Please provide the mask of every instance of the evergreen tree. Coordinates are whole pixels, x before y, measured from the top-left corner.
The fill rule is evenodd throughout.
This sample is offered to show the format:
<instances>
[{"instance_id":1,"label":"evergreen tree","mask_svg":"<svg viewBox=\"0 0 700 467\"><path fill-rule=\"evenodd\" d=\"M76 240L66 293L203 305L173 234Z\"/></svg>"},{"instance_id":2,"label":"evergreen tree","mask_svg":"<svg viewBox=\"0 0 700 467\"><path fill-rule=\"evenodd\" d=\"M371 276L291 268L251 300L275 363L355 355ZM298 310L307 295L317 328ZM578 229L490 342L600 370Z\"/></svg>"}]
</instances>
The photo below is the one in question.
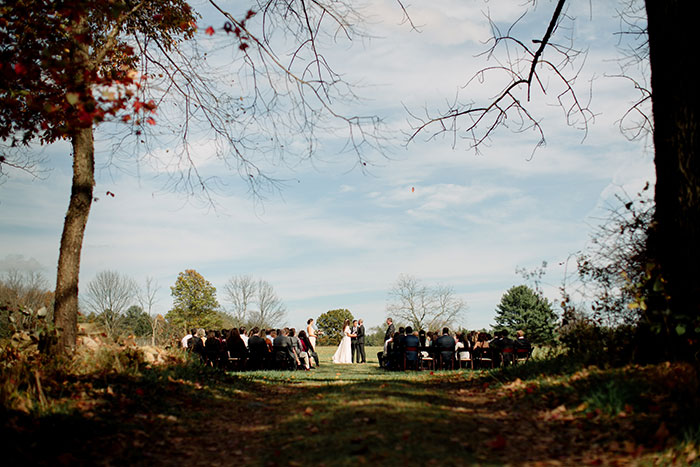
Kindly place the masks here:
<instances>
[{"instance_id":1,"label":"evergreen tree","mask_svg":"<svg viewBox=\"0 0 700 467\"><path fill-rule=\"evenodd\" d=\"M526 285L519 285L511 288L504 294L496 308L496 331L507 330L511 336L518 330L523 330L528 340L533 343L544 343L551 342L554 338L554 333L557 317L553 310L549 301Z\"/></svg>"},{"instance_id":2,"label":"evergreen tree","mask_svg":"<svg viewBox=\"0 0 700 467\"><path fill-rule=\"evenodd\" d=\"M152 334L151 317L139 306L133 305L127 309L122 324L126 333L133 333L135 336L140 337L150 336Z\"/></svg>"}]
</instances>

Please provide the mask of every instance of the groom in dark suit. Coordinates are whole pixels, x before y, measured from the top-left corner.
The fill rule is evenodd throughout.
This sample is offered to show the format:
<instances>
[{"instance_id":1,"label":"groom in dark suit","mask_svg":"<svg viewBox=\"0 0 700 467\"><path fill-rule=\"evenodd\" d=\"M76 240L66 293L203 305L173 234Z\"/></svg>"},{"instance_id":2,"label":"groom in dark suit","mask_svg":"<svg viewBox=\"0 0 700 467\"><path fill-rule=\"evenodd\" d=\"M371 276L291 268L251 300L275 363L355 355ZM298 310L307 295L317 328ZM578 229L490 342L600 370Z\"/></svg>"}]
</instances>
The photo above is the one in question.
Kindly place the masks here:
<instances>
[{"instance_id":1,"label":"groom in dark suit","mask_svg":"<svg viewBox=\"0 0 700 467\"><path fill-rule=\"evenodd\" d=\"M354 337L351 337L351 362L356 364L356 356L359 361L359 355L357 347L358 341L357 335L358 333L358 327L357 320L352 320L351 335Z\"/></svg>"},{"instance_id":2,"label":"groom in dark suit","mask_svg":"<svg viewBox=\"0 0 700 467\"><path fill-rule=\"evenodd\" d=\"M358 363L366 363L365 348L365 328L362 319L359 319L358 324L356 335L357 335L357 357Z\"/></svg>"}]
</instances>

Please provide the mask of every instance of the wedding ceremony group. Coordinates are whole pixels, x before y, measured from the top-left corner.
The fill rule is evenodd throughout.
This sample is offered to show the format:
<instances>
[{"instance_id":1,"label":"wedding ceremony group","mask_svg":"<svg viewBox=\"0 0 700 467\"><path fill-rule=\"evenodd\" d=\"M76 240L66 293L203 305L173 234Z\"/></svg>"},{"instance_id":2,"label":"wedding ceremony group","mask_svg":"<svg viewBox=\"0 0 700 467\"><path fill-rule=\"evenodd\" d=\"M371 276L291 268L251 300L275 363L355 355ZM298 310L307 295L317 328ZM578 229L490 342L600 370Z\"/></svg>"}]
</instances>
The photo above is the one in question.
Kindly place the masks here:
<instances>
[{"instance_id":1,"label":"wedding ceremony group","mask_svg":"<svg viewBox=\"0 0 700 467\"><path fill-rule=\"evenodd\" d=\"M524 362L530 359L533 348L522 330L517 330L515 339L511 339L507 330L497 331L494 336L486 332L451 332L447 326L440 331L415 330L410 326L395 328L392 318L387 318L384 348L377 356L380 366L389 370L423 369L492 368Z\"/></svg>"},{"instance_id":2,"label":"wedding ceremony group","mask_svg":"<svg viewBox=\"0 0 700 467\"><path fill-rule=\"evenodd\" d=\"M383 349L377 353L377 360L381 368L388 370L437 370L448 370L466 368L493 368L525 362L531 358L533 347L520 329L512 340L506 330L496 332L493 336L486 332L469 331L453 332L447 327L437 330L415 330L410 326L395 326L392 318L387 318ZM227 370L311 370L321 365L317 348L317 337L323 333L317 330L312 317L307 322L306 328L301 330L291 327L286 327L279 329L254 327L249 331L244 327L216 330L192 329L180 342L182 349L193 354L206 365ZM334 364L366 364L366 330L362 319L355 320L345 319L340 336L340 341L330 361Z\"/></svg>"},{"instance_id":3,"label":"wedding ceremony group","mask_svg":"<svg viewBox=\"0 0 700 467\"><path fill-rule=\"evenodd\" d=\"M320 366L319 358L316 352L316 340L319 333L315 328L313 319L309 319L305 330L297 331L295 327L278 329L253 327L249 332L245 327L206 331L202 328L193 328L181 340L181 347L196 356L206 365L229 370L265 370L269 369L290 370L310 370Z\"/></svg>"}]
</instances>

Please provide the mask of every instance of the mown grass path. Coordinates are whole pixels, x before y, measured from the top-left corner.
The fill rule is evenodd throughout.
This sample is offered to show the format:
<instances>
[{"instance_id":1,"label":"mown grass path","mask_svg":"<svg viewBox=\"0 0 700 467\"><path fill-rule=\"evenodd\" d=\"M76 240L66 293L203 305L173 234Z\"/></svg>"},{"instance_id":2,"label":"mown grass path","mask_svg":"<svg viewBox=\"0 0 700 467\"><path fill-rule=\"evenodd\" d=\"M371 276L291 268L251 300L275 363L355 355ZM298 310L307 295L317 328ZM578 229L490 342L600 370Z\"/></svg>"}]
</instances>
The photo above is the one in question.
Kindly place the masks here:
<instances>
[{"instance_id":1,"label":"mown grass path","mask_svg":"<svg viewBox=\"0 0 700 467\"><path fill-rule=\"evenodd\" d=\"M630 465L654 457L648 445L656 443L659 421L653 417L586 412L580 405L568 408L564 404L572 392L543 382L528 384L518 379L502 385L498 372L459 371L388 373L377 366L375 349L370 350L371 361L364 365L336 365L328 363L333 349L322 349L322 366L310 372L260 372L235 374L229 388L194 409L191 418L202 427L198 433L179 433L164 443L169 456L156 455L149 463L175 464L182 460L199 465L230 465L233 458L245 465L312 465L347 466L360 464L383 465L528 465Z\"/></svg>"},{"instance_id":2,"label":"mown grass path","mask_svg":"<svg viewBox=\"0 0 700 467\"><path fill-rule=\"evenodd\" d=\"M222 374L190 366L146 371L131 377L119 375L75 383L71 391L80 390L83 396L70 412L37 418L14 414L8 418L10 431L2 434L25 464L78 465L275 465L334 466L367 465L654 465L661 458L660 465L692 465L697 454L697 444L686 444L685 451L668 450L668 446L678 444L682 426L694 426L686 418L697 416L697 376L692 368L667 366L633 367L617 370L582 369L548 376L553 367L538 367L538 361L506 372L460 370L456 371L386 372L377 367L376 349L368 349L368 364L334 365L329 362L333 349L321 349L322 364L319 369L305 372L266 371Z\"/></svg>"}]
</instances>

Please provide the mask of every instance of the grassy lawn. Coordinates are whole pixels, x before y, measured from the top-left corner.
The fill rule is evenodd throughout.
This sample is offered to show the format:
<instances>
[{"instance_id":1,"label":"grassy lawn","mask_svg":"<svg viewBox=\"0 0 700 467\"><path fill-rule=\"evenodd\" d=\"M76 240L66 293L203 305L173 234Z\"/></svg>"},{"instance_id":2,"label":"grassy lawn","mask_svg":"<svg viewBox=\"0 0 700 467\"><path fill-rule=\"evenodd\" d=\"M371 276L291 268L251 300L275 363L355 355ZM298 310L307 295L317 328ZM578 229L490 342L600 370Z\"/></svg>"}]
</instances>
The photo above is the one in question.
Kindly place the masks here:
<instances>
[{"instance_id":1,"label":"grassy lawn","mask_svg":"<svg viewBox=\"0 0 700 467\"><path fill-rule=\"evenodd\" d=\"M44 406L5 408L2 438L11 446L9 459L28 464L235 465L400 465L411 463L434 465L601 465L692 465L696 460L700 435L697 372L687 365L630 366L619 369L580 368L560 360L538 360L504 371L456 371L386 372L378 367L375 348L367 348L368 364L334 365L330 361L335 348L320 348L321 368L310 371L285 372L275 371L223 373L189 363L119 372L96 372L54 381L47 373L43 382Z\"/></svg>"}]
</instances>

